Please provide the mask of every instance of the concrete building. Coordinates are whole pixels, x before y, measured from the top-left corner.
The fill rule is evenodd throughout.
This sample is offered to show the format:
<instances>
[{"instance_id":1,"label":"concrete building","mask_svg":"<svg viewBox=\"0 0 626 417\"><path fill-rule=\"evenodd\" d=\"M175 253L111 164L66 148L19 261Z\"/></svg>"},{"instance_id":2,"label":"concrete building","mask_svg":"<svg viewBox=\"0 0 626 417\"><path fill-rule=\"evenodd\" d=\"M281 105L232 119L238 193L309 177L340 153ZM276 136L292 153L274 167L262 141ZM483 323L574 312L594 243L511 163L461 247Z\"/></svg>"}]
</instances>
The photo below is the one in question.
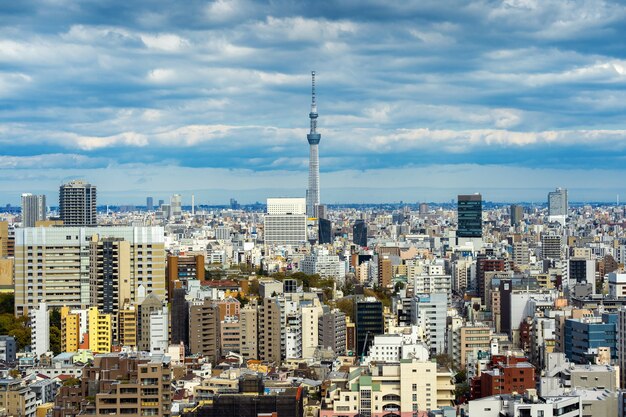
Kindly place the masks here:
<instances>
[{"instance_id":1,"label":"concrete building","mask_svg":"<svg viewBox=\"0 0 626 417\"><path fill-rule=\"evenodd\" d=\"M106 314L100 313L97 307L90 307L88 311L88 331L89 349L94 353L110 353L112 344L112 321L111 314Z\"/></svg>"},{"instance_id":2,"label":"concrete building","mask_svg":"<svg viewBox=\"0 0 626 417\"><path fill-rule=\"evenodd\" d=\"M9 364L14 363L16 358L17 347L15 337L3 335L5 336L0 336L0 361L3 361Z\"/></svg>"},{"instance_id":3,"label":"concrete building","mask_svg":"<svg viewBox=\"0 0 626 417\"><path fill-rule=\"evenodd\" d=\"M17 315L23 315L28 310L35 308L41 300L53 308L66 307L84 309L91 305L92 282L101 288L94 288L94 296L102 301L102 308L119 308L120 298L130 298L131 303L137 302L140 293L154 293L162 298L166 298L164 232L162 227L45 227L16 229L15 272L15 310ZM115 285L105 285L105 263L107 267L107 279L121 280L125 290L121 293L116 290ZM122 269L117 271L113 268L117 265ZM108 305L104 305L106 293ZM92 266L91 252L95 261Z\"/></svg>"},{"instance_id":4,"label":"concrete building","mask_svg":"<svg viewBox=\"0 0 626 417\"><path fill-rule=\"evenodd\" d=\"M368 230L367 225L363 219L357 219L354 224L352 229L353 235L353 243L361 247L368 247Z\"/></svg>"},{"instance_id":5,"label":"concrete building","mask_svg":"<svg viewBox=\"0 0 626 417\"><path fill-rule=\"evenodd\" d=\"M330 349L337 355L344 355L346 352L346 317L344 313L339 310L335 310L331 311L325 311L319 318L319 330L318 328L319 345L324 349Z\"/></svg>"},{"instance_id":6,"label":"concrete building","mask_svg":"<svg viewBox=\"0 0 626 417\"><path fill-rule=\"evenodd\" d=\"M170 200L170 203L171 217L177 220L181 218L182 218L182 199L181 195L177 194L173 194Z\"/></svg>"},{"instance_id":7,"label":"concrete building","mask_svg":"<svg viewBox=\"0 0 626 417\"><path fill-rule=\"evenodd\" d=\"M549 234L543 234L541 237L541 249L542 259L549 260L562 260L562 240L561 236L557 235Z\"/></svg>"},{"instance_id":8,"label":"concrete building","mask_svg":"<svg viewBox=\"0 0 626 417\"><path fill-rule=\"evenodd\" d=\"M173 291L175 287L175 282L179 280L183 288L187 289L189 280L194 280L205 281L205 257L201 254L194 254L185 256L167 255L167 273L168 299L172 300Z\"/></svg>"},{"instance_id":9,"label":"concrete building","mask_svg":"<svg viewBox=\"0 0 626 417\"><path fill-rule=\"evenodd\" d=\"M34 227L37 221L45 221L47 217L46 196L44 195L35 195L27 193L28 194L22 194L21 198L22 204L22 210L21 214L22 220L22 227Z\"/></svg>"},{"instance_id":10,"label":"concrete building","mask_svg":"<svg viewBox=\"0 0 626 417\"><path fill-rule=\"evenodd\" d=\"M469 416L492 417L507 417L530 416L557 417L581 417L583 412L583 406L581 397L573 395L558 396L552 397L539 397L532 395L528 395L523 397L504 394L477 399L469 401Z\"/></svg>"},{"instance_id":11,"label":"concrete building","mask_svg":"<svg viewBox=\"0 0 626 417\"><path fill-rule=\"evenodd\" d=\"M158 417L169 417L171 413L172 394L171 387L172 373L169 362L165 362L161 356L152 357L139 355L122 356L118 354L98 355L94 358L93 365L85 367L78 386L64 386L60 388L52 413L52 417L66 417L89 414L98 415L121 415L131 417L151 416Z\"/></svg>"},{"instance_id":12,"label":"concrete building","mask_svg":"<svg viewBox=\"0 0 626 417\"><path fill-rule=\"evenodd\" d=\"M374 416L393 415L410 416L418 414L422 415L428 412L442 407L451 406L454 399L454 386L452 382L452 373L448 370L438 369L436 363L407 360L403 360L399 363L382 363L372 364L367 368L361 367L343 375L336 375L321 406L320 417L336 417L348 415L369 415Z\"/></svg>"},{"instance_id":13,"label":"concrete building","mask_svg":"<svg viewBox=\"0 0 626 417\"><path fill-rule=\"evenodd\" d=\"M457 206L457 244L463 244L467 242L474 242L482 239L483 234L482 229L482 196L479 194L473 194L469 195L458 195Z\"/></svg>"},{"instance_id":14,"label":"concrete building","mask_svg":"<svg viewBox=\"0 0 626 417\"><path fill-rule=\"evenodd\" d=\"M200 354L207 357L214 365L221 357L220 346L220 331L219 310L216 304L210 298L203 300L195 300L190 303L189 324L189 349L192 354Z\"/></svg>"},{"instance_id":15,"label":"concrete building","mask_svg":"<svg viewBox=\"0 0 626 417\"><path fill-rule=\"evenodd\" d=\"M138 350L143 351L150 351L151 333L150 334L151 326L150 325L152 314L163 310L163 300L152 292L142 301L138 304L137 317L138 317L137 324Z\"/></svg>"},{"instance_id":16,"label":"concrete building","mask_svg":"<svg viewBox=\"0 0 626 417\"><path fill-rule=\"evenodd\" d=\"M266 245L287 245L296 246L302 244L307 241L306 227L307 217L305 213L305 199L299 198L269 198L267 201L267 213L264 219L264 241Z\"/></svg>"},{"instance_id":17,"label":"concrete building","mask_svg":"<svg viewBox=\"0 0 626 417\"><path fill-rule=\"evenodd\" d=\"M158 310L151 313L150 318L150 354L167 354L167 350L169 345L169 314L167 306L164 306L160 311Z\"/></svg>"},{"instance_id":18,"label":"concrete building","mask_svg":"<svg viewBox=\"0 0 626 417\"><path fill-rule=\"evenodd\" d=\"M548 193L548 222L558 222L564 225L567 218L568 212L568 194L566 189L558 188L554 191Z\"/></svg>"},{"instance_id":19,"label":"concrete building","mask_svg":"<svg viewBox=\"0 0 626 417\"><path fill-rule=\"evenodd\" d=\"M324 278L333 278L342 282L345 277L345 262L341 261L338 255L334 254L331 254L329 250L325 248L315 247L310 254L305 255L305 256L301 263L301 271L307 274L317 274Z\"/></svg>"},{"instance_id":20,"label":"concrete building","mask_svg":"<svg viewBox=\"0 0 626 417\"><path fill-rule=\"evenodd\" d=\"M65 306L60 309L61 319L61 352L76 352L80 348L82 340L83 334L84 329L86 334L86 328L81 330L81 316L80 312L72 311L69 307Z\"/></svg>"},{"instance_id":21,"label":"concrete building","mask_svg":"<svg viewBox=\"0 0 626 417\"><path fill-rule=\"evenodd\" d=\"M36 417L36 409L37 405L35 393L19 379L2 379L0 382L0 407L7 416L32 417Z\"/></svg>"},{"instance_id":22,"label":"concrete building","mask_svg":"<svg viewBox=\"0 0 626 417\"><path fill-rule=\"evenodd\" d=\"M619 272L615 271L608 274L608 283L609 297L614 298L626 297L626 275L623 271Z\"/></svg>"},{"instance_id":23,"label":"concrete building","mask_svg":"<svg viewBox=\"0 0 626 417\"><path fill-rule=\"evenodd\" d=\"M436 355L440 353L445 353L446 339L446 327L448 296L446 293L434 293L430 294L419 294L414 296L411 303L411 308L412 316L411 320L412 324L420 326L423 330L426 343L430 350L431 355Z\"/></svg>"},{"instance_id":24,"label":"concrete building","mask_svg":"<svg viewBox=\"0 0 626 417\"><path fill-rule=\"evenodd\" d=\"M274 362L278 364L283 359L283 355L282 351L285 343L283 330L282 309L279 301L277 297L271 298L264 298L259 306L258 319L258 333L259 349L258 353L260 361L261 360Z\"/></svg>"},{"instance_id":25,"label":"concrete building","mask_svg":"<svg viewBox=\"0 0 626 417\"><path fill-rule=\"evenodd\" d=\"M37 308L30 311L31 339L32 350L38 358L39 357L50 350L50 336L49 332L50 324L50 316L47 304L44 302L40 302L37 307Z\"/></svg>"},{"instance_id":26,"label":"concrete building","mask_svg":"<svg viewBox=\"0 0 626 417\"><path fill-rule=\"evenodd\" d=\"M467 362L468 354L472 353L476 355L479 351L484 352L490 352L491 342L493 333L491 327L484 324L468 324L451 331L452 339L451 347L453 361L460 369L464 369Z\"/></svg>"},{"instance_id":27,"label":"concrete building","mask_svg":"<svg viewBox=\"0 0 626 417\"><path fill-rule=\"evenodd\" d=\"M97 223L96 208L96 186L90 184L83 181L76 180L60 186L59 195L60 218L65 226L95 226Z\"/></svg>"},{"instance_id":28,"label":"concrete building","mask_svg":"<svg viewBox=\"0 0 626 417\"><path fill-rule=\"evenodd\" d=\"M511 225L515 227L519 225L523 220L523 207L522 207L518 205L511 205L510 207L510 211Z\"/></svg>"},{"instance_id":29,"label":"concrete building","mask_svg":"<svg viewBox=\"0 0 626 417\"><path fill-rule=\"evenodd\" d=\"M246 359L258 359L259 356L258 351L258 309L255 305L249 306L240 309L239 323L240 327L240 354Z\"/></svg>"},{"instance_id":30,"label":"concrete building","mask_svg":"<svg viewBox=\"0 0 626 417\"><path fill-rule=\"evenodd\" d=\"M618 315L614 314L603 314L602 317L586 317L579 319L566 319L564 329L565 339L571 343L565 343L565 355L571 362L580 364L593 363L601 348L606 348L610 349L611 359L617 360L617 342L616 337L618 322Z\"/></svg>"},{"instance_id":31,"label":"concrete building","mask_svg":"<svg viewBox=\"0 0 626 417\"><path fill-rule=\"evenodd\" d=\"M113 341L118 343L119 346L124 346L132 348L137 348L137 325L138 319L137 314L137 310L134 305L129 305L118 311L117 318L117 339Z\"/></svg>"}]
</instances>

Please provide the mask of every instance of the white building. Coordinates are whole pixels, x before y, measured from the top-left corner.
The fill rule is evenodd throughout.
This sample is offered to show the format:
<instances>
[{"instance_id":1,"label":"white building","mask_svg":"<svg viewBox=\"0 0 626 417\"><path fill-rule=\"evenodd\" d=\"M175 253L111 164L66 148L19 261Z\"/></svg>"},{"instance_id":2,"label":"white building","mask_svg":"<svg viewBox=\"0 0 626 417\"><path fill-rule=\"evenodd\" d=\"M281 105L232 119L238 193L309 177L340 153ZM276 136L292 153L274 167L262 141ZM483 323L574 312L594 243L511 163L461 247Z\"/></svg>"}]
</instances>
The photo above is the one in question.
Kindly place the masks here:
<instances>
[{"instance_id":1,"label":"white building","mask_svg":"<svg viewBox=\"0 0 626 417\"><path fill-rule=\"evenodd\" d=\"M362 363L367 364L371 362L382 362L395 363L399 362L403 359L410 359L422 362L428 361L430 356L428 347L421 343L414 342L400 334L386 334L382 335L376 335L367 355Z\"/></svg>"},{"instance_id":2,"label":"white building","mask_svg":"<svg viewBox=\"0 0 626 417\"><path fill-rule=\"evenodd\" d=\"M299 245L307 241L307 218L305 212L306 203L304 198L269 198L267 201L267 214L264 219L264 240L267 245Z\"/></svg>"},{"instance_id":3,"label":"white building","mask_svg":"<svg viewBox=\"0 0 626 417\"><path fill-rule=\"evenodd\" d=\"M150 353L155 354L164 354L168 351L169 343L169 331L168 312L168 308L164 307L162 311L153 312L150 316Z\"/></svg>"},{"instance_id":4,"label":"white building","mask_svg":"<svg viewBox=\"0 0 626 417\"><path fill-rule=\"evenodd\" d=\"M426 340L426 342L430 349L430 353L434 355L445 352L447 311L448 297L447 293L432 293L430 294L423 294L415 295L411 303L411 310L412 314L411 323L422 327Z\"/></svg>"},{"instance_id":5,"label":"white building","mask_svg":"<svg viewBox=\"0 0 626 417\"><path fill-rule=\"evenodd\" d=\"M614 272L610 273L609 272L608 283L609 297L614 298L622 297L626 297L626 273L622 272Z\"/></svg>"},{"instance_id":6,"label":"white building","mask_svg":"<svg viewBox=\"0 0 626 417\"><path fill-rule=\"evenodd\" d=\"M50 336L49 332L50 326L50 317L48 308L46 302L41 302L36 309L31 310L31 340L32 350L38 357L50 350Z\"/></svg>"},{"instance_id":7,"label":"white building","mask_svg":"<svg viewBox=\"0 0 626 417\"><path fill-rule=\"evenodd\" d=\"M316 247L311 254L306 255L301 263L301 271L307 274L318 274L324 278L334 278L342 282L345 277L345 262L341 261L338 255L332 254L325 248Z\"/></svg>"}]
</instances>

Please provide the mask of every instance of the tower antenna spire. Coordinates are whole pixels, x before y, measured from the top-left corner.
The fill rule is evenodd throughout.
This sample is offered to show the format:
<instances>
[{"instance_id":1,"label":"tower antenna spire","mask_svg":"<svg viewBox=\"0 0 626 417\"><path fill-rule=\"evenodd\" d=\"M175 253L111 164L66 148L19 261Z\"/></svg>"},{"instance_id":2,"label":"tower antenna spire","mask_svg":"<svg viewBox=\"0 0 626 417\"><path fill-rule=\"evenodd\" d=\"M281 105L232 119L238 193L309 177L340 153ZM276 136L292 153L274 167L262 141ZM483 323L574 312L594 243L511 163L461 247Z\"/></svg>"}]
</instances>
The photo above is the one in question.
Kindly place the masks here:
<instances>
[{"instance_id":1,"label":"tower antenna spire","mask_svg":"<svg viewBox=\"0 0 626 417\"><path fill-rule=\"evenodd\" d=\"M315 79L316 71L311 71L312 81L312 95L311 110L309 114L310 122L310 133L306 136L310 147L309 172L309 186L306 195L307 213L308 217L316 217L316 208L320 203L319 176L319 164L318 145L322 136L317 131L317 120L318 116L317 109L315 83Z\"/></svg>"}]
</instances>

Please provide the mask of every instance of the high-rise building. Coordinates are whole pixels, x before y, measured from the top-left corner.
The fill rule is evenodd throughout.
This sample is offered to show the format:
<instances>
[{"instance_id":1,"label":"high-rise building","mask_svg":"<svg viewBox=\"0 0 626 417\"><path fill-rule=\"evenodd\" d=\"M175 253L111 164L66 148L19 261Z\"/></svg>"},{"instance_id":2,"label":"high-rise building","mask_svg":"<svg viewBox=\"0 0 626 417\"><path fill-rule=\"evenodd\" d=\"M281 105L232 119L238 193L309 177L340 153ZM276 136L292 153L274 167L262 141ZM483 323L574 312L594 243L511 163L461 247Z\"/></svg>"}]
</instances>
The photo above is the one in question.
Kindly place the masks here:
<instances>
[{"instance_id":1,"label":"high-rise building","mask_svg":"<svg viewBox=\"0 0 626 417\"><path fill-rule=\"evenodd\" d=\"M277 363L281 362L283 345L282 341L283 335L283 325L281 307L278 299L275 297L273 298L264 298L259 306L258 319L258 342L259 349L258 354L260 360L270 361Z\"/></svg>"},{"instance_id":2,"label":"high-rise building","mask_svg":"<svg viewBox=\"0 0 626 417\"><path fill-rule=\"evenodd\" d=\"M151 345L151 322L152 314L160 312L163 310L163 300L152 292L145 299L138 304L137 321L138 349L142 351L150 351Z\"/></svg>"},{"instance_id":3,"label":"high-rise building","mask_svg":"<svg viewBox=\"0 0 626 417\"><path fill-rule=\"evenodd\" d=\"M353 243L362 247L366 247L368 243L367 240L367 225L364 220L358 219L354 222L353 231Z\"/></svg>"},{"instance_id":4,"label":"high-rise building","mask_svg":"<svg viewBox=\"0 0 626 417\"><path fill-rule=\"evenodd\" d=\"M22 194L21 198L22 202L22 227L34 227L37 221L46 220L46 195L35 195L27 193L28 194Z\"/></svg>"},{"instance_id":5,"label":"high-rise building","mask_svg":"<svg viewBox=\"0 0 626 417\"><path fill-rule=\"evenodd\" d=\"M176 288L172 290L171 305L171 344L178 344L182 342L185 346L189 346L189 307L188 302L185 297L186 293L185 289L181 288Z\"/></svg>"},{"instance_id":6,"label":"high-rise building","mask_svg":"<svg viewBox=\"0 0 626 417\"><path fill-rule=\"evenodd\" d=\"M76 352L80 348L82 335L81 328L81 317L80 313L70 311L70 308L65 306L61 308L60 312L61 316L61 352Z\"/></svg>"},{"instance_id":7,"label":"high-rise building","mask_svg":"<svg viewBox=\"0 0 626 417\"><path fill-rule=\"evenodd\" d=\"M175 219L180 219L182 216L182 199L181 195L177 194L174 194L171 198L170 202L171 210L171 216Z\"/></svg>"},{"instance_id":8,"label":"high-rise building","mask_svg":"<svg viewBox=\"0 0 626 417\"><path fill-rule=\"evenodd\" d=\"M568 211L568 194L566 189L558 188L554 191L548 193L548 213L550 222L559 222L564 224L567 217Z\"/></svg>"},{"instance_id":9,"label":"high-rise building","mask_svg":"<svg viewBox=\"0 0 626 417\"><path fill-rule=\"evenodd\" d=\"M90 269L90 307L96 307L103 313L117 315L118 311L127 303L131 303L131 277L130 242L118 237L100 238L96 234L89 243Z\"/></svg>"},{"instance_id":10,"label":"high-rise building","mask_svg":"<svg viewBox=\"0 0 626 417\"><path fill-rule=\"evenodd\" d=\"M299 245L307 241L307 218L305 212L305 199L299 198L269 198L267 201L267 213L264 219L264 240L267 245Z\"/></svg>"},{"instance_id":11,"label":"high-rise building","mask_svg":"<svg viewBox=\"0 0 626 417\"><path fill-rule=\"evenodd\" d=\"M318 218L318 244L329 244L333 242L332 225L331 221L323 218Z\"/></svg>"},{"instance_id":12,"label":"high-rise building","mask_svg":"<svg viewBox=\"0 0 626 417\"><path fill-rule=\"evenodd\" d=\"M154 207L153 197L147 197L146 200L146 207L147 211L153 211Z\"/></svg>"},{"instance_id":13,"label":"high-rise building","mask_svg":"<svg viewBox=\"0 0 626 417\"><path fill-rule=\"evenodd\" d=\"M356 349L358 358L367 353L374 339L375 335L384 334L383 303L373 298L369 298L360 301L356 301L355 314L356 340Z\"/></svg>"},{"instance_id":14,"label":"high-rise building","mask_svg":"<svg viewBox=\"0 0 626 417\"><path fill-rule=\"evenodd\" d=\"M107 353L111 352L112 338L112 324L111 315L99 312L98 307L90 307L88 313L88 319L89 349L94 353Z\"/></svg>"},{"instance_id":15,"label":"high-rise building","mask_svg":"<svg viewBox=\"0 0 626 417\"><path fill-rule=\"evenodd\" d=\"M319 175L319 160L318 145L321 138L321 134L317 133L317 121L318 115L317 111L315 87L315 70L312 73L312 99L311 110L309 114L310 122L310 133L306 135L310 148L309 171L309 182L306 194L306 215L309 217L314 217L317 215L316 210L316 206L320 204Z\"/></svg>"},{"instance_id":16,"label":"high-rise building","mask_svg":"<svg viewBox=\"0 0 626 417\"><path fill-rule=\"evenodd\" d=\"M470 195L458 195L458 203L457 207L458 223L457 238L482 238L482 198L480 194L472 194Z\"/></svg>"},{"instance_id":17,"label":"high-rise building","mask_svg":"<svg viewBox=\"0 0 626 417\"><path fill-rule=\"evenodd\" d=\"M204 281L205 277L205 257L201 254L192 254L194 255L183 256L167 255L167 278L168 298L171 299L173 290L174 290L176 281L180 281L182 288L187 289L189 280L195 280Z\"/></svg>"},{"instance_id":18,"label":"high-rise building","mask_svg":"<svg viewBox=\"0 0 626 417\"><path fill-rule=\"evenodd\" d=\"M448 295L445 293L433 293L431 294L420 294L413 296L411 308L412 316L411 320L413 325L418 325L423 329L427 344L430 350L432 356L445 352L446 326Z\"/></svg>"},{"instance_id":19,"label":"high-rise building","mask_svg":"<svg viewBox=\"0 0 626 417\"><path fill-rule=\"evenodd\" d=\"M420 203L419 206L419 214L420 216L424 216L428 214L429 208L428 204L426 203Z\"/></svg>"},{"instance_id":20,"label":"high-rise building","mask_svg":"<svg viewBox=\"0 0 626 417\"><path fill-rule=\"evenodd\" d=\"M113 308L119 308L119 301L129 295L131 303L136 302L141 294L155 293L162 298L166 299L164 233L162 227L134 227L122 226L112 227L16 228L15 279L15 313L21 315L34 308L41 302L46 302L51 308L67 306L71 308L84 309L91 305L91 282L102 288L94 289L104 303L105 291L113 304ZM106 279L120 280L129 279L128 288L119 293L121 287L108 283L106 291L104 284ZM127 244L131 256L125 254L125 244L116 239L123 239ZM119 271L103 269L106 262L107 268L122 267ZM124 271L131 271L129 275Z\"/></svg>"},{"instance_id":21,"label":"high-rise building","mask_svg":"<svg viewBox=\"0 0 626 417\"><path fill-rule=\"evenodd\" d=\"M93 226L97 224L96 209L96 186L90 184L80 180L76 180L60 186L59 202L61 219L66 226Z\"/></svg>"},{"instance_id":22,"label":"high-rise building","mask_svg":"<svg viewBox=\"0 0 626 417\"><path fill-rule=\"evenodd\" d=\"M541 242L542 246L541 250L542 258L545 260L560 260L562 257L562 239L560 235L548 234L543 234L541 237Z\"/></svg>"},{"instance_id":23,"label":"high-rise building","mask_svg":"<svg viewBox=\"0 0 626 417\"><path fill-rule=\"evenodd\" d=\"M256 305L248 305L240 310L240 317L239 321L240 325L240 354L246 359L256 359L259 357L258 352L258 309Z\"/></svg>"},{"instance_id":24,"label":"high-rise building","mask_svg":"<svg viewBox=\"0 0 626 417\"><path fill-rule=\"evenodd\" d=\"M213 300L207 299L204 300L191 302L189 317L189 349L192 354L200 354L206 357L214 364L220 359L220 330L219 309Z\"/></svg>"},{"instance_id":25,"label":"high-rise building","mask_svg":"<svg viewBox=\"0 0 626 417\"><path fill-rule=\"evenodd\" d=\"M40 302L37 307L31 310L30 315L32 350L38 357L50 350L50 335L49 331L50 325L50 315L47 304L44 302Z\"/></svg>"},{"instance_id":26,"label":"high-rise building","mask_svg":"<svg viewBox=\"0 0 626 417\"><path fill-rule=\"evenodd\" d=\"M523 220L523 209L521 206L517 205L511 205L510 208L510 212L511 224L512 226L516 226L520 224Z\"/></svg>"},{"instance_id":27,"label":"high-rise building","mask_svg":"<svg viewBox=\"0 0 626 417\"><path fill-rule=\"evenodd\" d=\"M319 327L318 334L320 346L325 349L331 348L336 355L344 355L346 351L346 317L344 313L339 310L330 311L326 310L319 318Z\"/></svg>"}]
</instances>

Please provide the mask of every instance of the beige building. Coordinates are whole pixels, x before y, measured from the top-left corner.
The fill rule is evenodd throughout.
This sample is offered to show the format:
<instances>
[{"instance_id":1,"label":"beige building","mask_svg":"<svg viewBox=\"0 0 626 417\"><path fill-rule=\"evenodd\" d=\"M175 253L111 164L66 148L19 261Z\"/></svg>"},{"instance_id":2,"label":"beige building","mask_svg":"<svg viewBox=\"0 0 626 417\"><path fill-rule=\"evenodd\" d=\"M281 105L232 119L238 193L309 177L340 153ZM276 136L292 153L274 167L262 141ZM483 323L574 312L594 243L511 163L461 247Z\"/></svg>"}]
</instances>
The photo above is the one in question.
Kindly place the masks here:
<instances>
[{"instance_id":1,"label":"beige building","mask_svg":"<svg viewBox=\"0 0 626 417\"><path fill-rule=\"evenodd\" d=\"M137 347L137 312L134 306L125 306L127 307L122 309L118 312L117 319L117 341L120 346Z\"/></svg>"},{"instance_id":2,"label":"beige building","mask_svg":"<svg viewBox=\"0 0 626 417\"><path fill-rule=\"evenodd\" d=\"M246 359L258 359L258 309L256 305L250 305L241 309L239 322L240 326L240 354Z\"/></svg>"},{"instance_id":3,"label":"beige building","mask_svg":"<svg viewBox=\"0 0 626 417\"><path fill-rule=\"evenodd\" d=\"M14 292L14 258L6 258L4 259L0 258L0 292Z\"/></svg>"},{"instance_id":4,"label":"beige building","mask_svg":"<svg viewBox=\"0 0 626 417\"><path fill-rule=\"evenodd\" d=\"M27 387L22 385L21 380L18 379L14 380L4 380L0 381L0 407L8 416L35 417L36 413L36 394Z\"/></svg>"},{"instance_id":5,"label":"beige building","mask_svg":"<svg viewBox=\"0 0 626 417\"><path fill-rule=\"evenodd\" d=\"M333 379L321 407L320 417L335 417L343 415L354 415L358 413L365 415L385 415L389 413L399 415L410 415L452 405L455 397L454 392L453 376L450 370L438 369L435 362L420 362L409 360L403 360L399 363L373 363L368 368L362 367L351 368L351 372L344 377Z\"/></svg>"},{"instance_id":6,"label":"beige building","mask_svg":"<svg viewBox=\"0 0 626 417\"><path fill-rule=\"evenodd\" d=\"M152 293L166 299L164 233L163 227L36 227L34 228L16 229L15 245L15 310L17 315L27 314L27 310L35 308L39 302L46 302L50 308L66 306L73 308L89 308L93 296L105 303L105 298L115 300L118 306L120 297L129 297L133 303L143 295ZM112 268L119 261L118 270L113 269L110 275L128 281L128 287L115 294L114 288L108 288L113 295L106 295L105 288L91 290L92 284L104 283L104 270L99 268L105 264L104 252L99 252L106 241L123 241L128 243L116 243L118 254L107 261Z\"/></svg>"},{"instance_id":7,"label":"beige building","mask_svg":"<svg viewBox=\"0 0 626 417\"><path fill-rule=\"evenodd\" d=\"M454 362L459 365L462 370L465 367L468 353L472 352L475 353L479 351L488 352L490 349L490 343L492 336L492 332L491 327L483 324L479 324L475 325L463 326L458 329L458 343L453 355Z\"/></svg>"}]
</instances>

